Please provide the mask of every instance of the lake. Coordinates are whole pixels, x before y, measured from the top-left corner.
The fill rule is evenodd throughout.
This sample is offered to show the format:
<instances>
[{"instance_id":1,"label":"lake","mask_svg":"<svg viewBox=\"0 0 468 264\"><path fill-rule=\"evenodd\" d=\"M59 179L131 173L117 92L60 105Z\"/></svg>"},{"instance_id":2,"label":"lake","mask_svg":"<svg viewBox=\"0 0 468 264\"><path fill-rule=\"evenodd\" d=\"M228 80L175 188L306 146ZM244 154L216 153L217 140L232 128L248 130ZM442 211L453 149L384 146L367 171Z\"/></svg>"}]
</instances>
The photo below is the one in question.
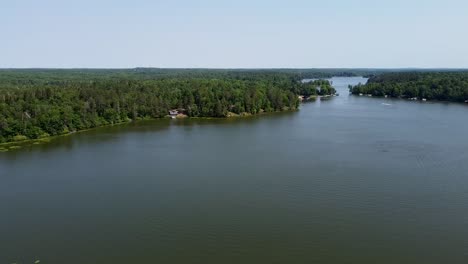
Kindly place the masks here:
<instances>
[{"instance_id":1,"label":"lake","mask_svg":"<svg viewBox=\"0 0 468 264\"><path fill-rule=\"evenodd\" d=\"M0 154L0 263L32 263L36 260L46 263L357 263L468 263L468 106L461 104L422 102L353 96L348 96L347 85L367 81L362 78L332 78L340 97L303 104L300 111L236 119L200 119L144 121L131 124L101 128L54 139L48 144L36 145Z\"/></svg>"}]
</instances>

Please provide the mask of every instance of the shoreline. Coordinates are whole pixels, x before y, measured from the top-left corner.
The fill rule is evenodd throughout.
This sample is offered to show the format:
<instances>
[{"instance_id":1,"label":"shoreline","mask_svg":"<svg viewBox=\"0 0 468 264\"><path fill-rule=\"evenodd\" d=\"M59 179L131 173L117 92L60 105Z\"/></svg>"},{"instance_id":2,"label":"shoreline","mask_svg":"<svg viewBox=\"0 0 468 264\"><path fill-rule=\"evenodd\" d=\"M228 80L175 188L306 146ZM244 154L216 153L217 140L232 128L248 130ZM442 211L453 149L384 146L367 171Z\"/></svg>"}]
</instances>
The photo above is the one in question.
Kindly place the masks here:
<instances>
[{"instance_id":1,"label":"shoreline","mask_svg":"<svg viewBox=\"0 0 468 264\"><path fill-rule=\"evenodd\" d=\"M414 100L411 98L396 97L390 96L384 97L386 96L375 96L377 95L368 96L368 94L364 94L360 95L361 94L356 94L350 93L351 97L352 96L367 98L386 99L387 99L403 101L408 101L424 103L450 103L460 105L464 105L468 106L468 102L455 101L441 100L430 100L428 99L425 101L419 98L416 100Z\"/></svg>"},{"instance_id":2,"label":"shoreline","mask_svg":"<svg viewBox=\"0 0 468 264\"><path fill-rule=\"evenodd\" d=\"M111 124L103 125L85 129L70 132L70 133L45 137L36 139L30 139L19 141L15 141L0 143L0 153L23 148L24 147L35 145L45 144L57 138L63 137L70 136L74 134L93 130L107 127L118 126L145 121L168 120L173 120L167 116L166 117L156 118L144 118ZM240 119L249 118L272 114L288 112L292 112L299 111L299 108L295 109L291 109L279 111L266 112L262 112L255 114L240 114L230 115L223 117L189 117L187 116L174 118L176 120L204 119L208 120L215 119L223 120L224 119Z\"/></svg>"},{"instance_id":3,"label":"shoreline","mask_svg":"<svg viewBox=\"0 0 468 264\"><path fill-rule=\"evenodd\" d=\"M20 141L16 141L0 143L0 153L2 152L6 152L10 150L20 149L24 146L39 145L39 144L48 143L56 138L70 136L74 134L88 131L100 128L107 127L116 126L130 123L135 121L130 121L128 122L120 122L118 123L99 126L94 127L81 130L73 131L66 134L57 135L51 136L35 139L29 139ZM136 120L139 121L143 121L141 120Z\"/></svg>"}]
</instances>

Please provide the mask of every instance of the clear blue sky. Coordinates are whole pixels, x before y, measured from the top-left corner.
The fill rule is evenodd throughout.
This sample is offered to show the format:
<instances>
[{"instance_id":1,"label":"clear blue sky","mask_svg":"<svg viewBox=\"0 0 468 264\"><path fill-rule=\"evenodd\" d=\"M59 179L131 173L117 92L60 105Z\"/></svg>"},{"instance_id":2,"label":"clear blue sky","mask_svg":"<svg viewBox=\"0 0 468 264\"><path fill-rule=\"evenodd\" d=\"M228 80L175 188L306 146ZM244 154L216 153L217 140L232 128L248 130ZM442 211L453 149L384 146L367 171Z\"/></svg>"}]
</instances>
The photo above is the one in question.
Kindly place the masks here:
<instances>
[{"instance_id":1,"label":"clear blue sky","mask_svg":"<svg viewBox=\"0 0 468 264\"><path fill-rule=\"evenodd\" d=\"M462 0L292 0L285 1L265 0L193 0L133 0L123 1L75 0L12 0L2 2L0 9L0 67L91 67L95 68L162 67L256 68L299 67L305 68L318 67L433 67L468 68L468 0Z\"/></svg>"}]
</instances>

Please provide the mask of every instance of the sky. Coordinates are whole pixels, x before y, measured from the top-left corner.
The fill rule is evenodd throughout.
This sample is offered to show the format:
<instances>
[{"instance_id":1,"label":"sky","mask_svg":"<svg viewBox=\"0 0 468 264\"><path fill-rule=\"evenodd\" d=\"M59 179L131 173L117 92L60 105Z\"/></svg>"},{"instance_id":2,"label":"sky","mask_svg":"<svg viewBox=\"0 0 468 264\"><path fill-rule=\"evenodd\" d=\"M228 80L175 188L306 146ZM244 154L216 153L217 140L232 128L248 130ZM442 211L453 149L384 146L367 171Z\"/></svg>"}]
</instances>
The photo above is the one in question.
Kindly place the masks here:
<instances>
[{"instance_id":1,"label":"sky","mask_svg":"<svg viewBox=\"0 0 468 264\"><path fill-rule=\"evenodd\" d=\"M289 0L285 1L265 0L163 0L102 0L79 0L75 1L59 0L4 0L0 6L0 68L122 68L145 67L178 68L417 68L468 68L468 0L463 0L306 0Z\"/></svg>"}]
</instances>

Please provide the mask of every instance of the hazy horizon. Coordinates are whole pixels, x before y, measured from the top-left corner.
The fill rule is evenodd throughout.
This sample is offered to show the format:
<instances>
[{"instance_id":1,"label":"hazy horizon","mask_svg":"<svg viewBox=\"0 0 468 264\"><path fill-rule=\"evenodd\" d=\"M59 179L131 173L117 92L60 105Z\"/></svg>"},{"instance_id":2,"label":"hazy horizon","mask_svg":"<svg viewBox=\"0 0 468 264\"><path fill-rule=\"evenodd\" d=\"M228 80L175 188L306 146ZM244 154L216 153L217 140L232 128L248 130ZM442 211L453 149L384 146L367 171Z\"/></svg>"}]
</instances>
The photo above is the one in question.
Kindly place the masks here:
<instances>
[{"instance_id":1,"label":"hazy horizon","mask_svg":"<svg viewBox=\"0 0 468 264\"><path fill-rule=\"evenodd\" d=\"M268 68L267 67L259 68L234 67L226 68L204 67L143 67L137 66L135 67L0 67L0 70L120 70L143 69L151 69L174 70L381 70L385 71L398 70L441 70L446 71L457 70L468 70L468 68L442 68L430 67L426 68L418 67L402 67L396 68L388 67L390 68L374 67L358 67L354 68L340 67L327 67L319 68L321 67L301 68L272 67Z\"/></svg>"},{"instance_id":2,"label":"hazy horizon","mask_svg":"<svg viewBox=\"0 0 468 264\"><path fill-rule=\"evenodd\" d=\"M5 38L0 44L0 68L70 68L119 69L138 68L276 69L468 69L468 40L463 26L468 24L468 2L459 0L416 0L409 3L403 0L387 1L356 0L306 1L302 0L280 1L253 1L241 0L233 2L224 1L202 0L195 3L186 0L162 1L137 0L132 2L118 1L97 1L85 0L78 2L51 0L40 1L22 0L4 3L0 13L0 32Z\"/></svg>"}]
</instances>

